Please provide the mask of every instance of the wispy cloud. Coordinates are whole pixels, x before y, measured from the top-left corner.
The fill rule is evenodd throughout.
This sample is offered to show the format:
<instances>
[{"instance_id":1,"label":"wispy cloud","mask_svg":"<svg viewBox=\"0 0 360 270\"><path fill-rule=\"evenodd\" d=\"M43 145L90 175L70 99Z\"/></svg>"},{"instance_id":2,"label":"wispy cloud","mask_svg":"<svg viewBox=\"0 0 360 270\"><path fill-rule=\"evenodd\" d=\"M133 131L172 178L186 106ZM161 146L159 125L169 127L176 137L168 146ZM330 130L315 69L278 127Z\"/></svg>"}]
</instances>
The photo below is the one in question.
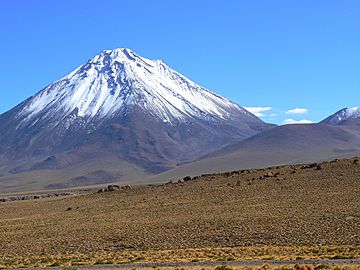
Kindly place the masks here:
<instances>
[{"instance_id":1,"label":"wispy cloud","mask_svg":"<svg viewBox=\"0 0 360 270\"><path fill-rule=\"evenodd\" d=\"M309 112L309 110L305 108L296 108L286 111L286 114L305 114Z\"/></svg>"},{"instance_id":2,"label":"wispy cloud","mask_svg":"<svg viewBox=\"0 0 360 270\"><path fill-rule=\"evenodd\" d=\"M299 120L289 119L285 119L283 122L283 124L308 124L313 123L313 121L306 119Z\"/></svg>"},{"instance_id":3,"label":"wispy cloud","mask_svg":"<svg viewBox=\"0 0 360 270\"><path fill-rule=\"evenodd\" d=\"M272 107L244 107L244 108L258 117L261 117L266 115L262 112L264 112L272 110Z\"/></svg>"}]
</instances>

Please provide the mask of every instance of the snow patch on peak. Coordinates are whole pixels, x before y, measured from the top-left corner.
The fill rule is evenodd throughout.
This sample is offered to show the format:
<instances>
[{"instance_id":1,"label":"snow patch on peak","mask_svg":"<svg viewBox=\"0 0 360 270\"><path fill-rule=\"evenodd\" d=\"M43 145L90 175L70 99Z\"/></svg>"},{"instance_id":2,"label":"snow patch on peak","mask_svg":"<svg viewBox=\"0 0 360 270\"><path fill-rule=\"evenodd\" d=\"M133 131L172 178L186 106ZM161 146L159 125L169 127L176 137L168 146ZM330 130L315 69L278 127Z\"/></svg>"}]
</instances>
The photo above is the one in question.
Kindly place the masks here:
<instances>
[{"instance_id":1,"label":"snow patch on peak","mask_svg":"<svg viewBox=\"0 0 360 270\"><path fill-rule=\"evenodd\" d=\"M353 107L349 108L345 108L340 111L336 114L336 117L339 122L360 117L360 107Z\"/></svg>"},{"instance_id":2,"label":"snow patch on peak","mask_svg":"<svg viewBox=\"0 0 360 270\"><path fill-rule=\"evenodd\" d=\"M358 105L357 107L345 108L332 115L326 119L322 121L322 123L331 124L339 124L346 120L360 118L360 108Z\"/></svg>"},{"instance_id":3,"label":"snow patch on peak","mask_svg":"<svg viewBox=\"0 0 360 270\"><path fill-rule=\"evenodd\" d=\"M31 98L18 115L26 120L32 119L40 114L49 117L64 118L74 113L79 117L86 118L90 120L118 116L125 112L128 108L136 105L165 122L184 121L189 117L206 118L230 118L234 111L250 115L246 110L234 103L198 85L171 68L161 60L152 60L139 56L130 49L120 48L112 50L105 50L100 53L64 77L50 85Z\"/></svg>"},{"instance_id":4,"label":"snow patch on peak","mask_svg":"<svg viewBox=\"0 0 360 270\"><path fill-rule=\"evenodd\" d=\"M348 117L352 117L352 116L356 115L360 116L360 106L356 107L348 108L346 110L346 113Z\"/></svg>"}]
</instances>

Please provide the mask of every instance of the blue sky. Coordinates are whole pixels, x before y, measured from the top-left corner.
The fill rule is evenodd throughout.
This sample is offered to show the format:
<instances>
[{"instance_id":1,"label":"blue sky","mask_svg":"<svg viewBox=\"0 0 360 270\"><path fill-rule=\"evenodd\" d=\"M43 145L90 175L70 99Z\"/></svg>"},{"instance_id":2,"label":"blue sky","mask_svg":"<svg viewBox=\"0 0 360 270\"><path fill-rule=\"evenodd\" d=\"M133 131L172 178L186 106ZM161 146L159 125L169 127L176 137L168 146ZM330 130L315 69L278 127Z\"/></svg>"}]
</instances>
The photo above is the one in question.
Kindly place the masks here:
<instances>
[{"instance_id":1,"label":"blue sky","mask_svg":"<svg viewBox=\"0 0 360 270\"><path fill-rule=\"evenodd\" d=\"M0 2L0 57L2 61L0 67L0 112L4 112L78 66L102 50L120 47L128 47L144 57L162 59L175 69L196 82L246 107L255 107L265 121L277 123L292 122L285 119L318 121L343 107L360 106L360 2L356 0L303 0L299 1L279 0L195 0L172 1L168 0L106 0L102 1L88 0L53 0L5 0Z\"/></svg>"}]
</instances>

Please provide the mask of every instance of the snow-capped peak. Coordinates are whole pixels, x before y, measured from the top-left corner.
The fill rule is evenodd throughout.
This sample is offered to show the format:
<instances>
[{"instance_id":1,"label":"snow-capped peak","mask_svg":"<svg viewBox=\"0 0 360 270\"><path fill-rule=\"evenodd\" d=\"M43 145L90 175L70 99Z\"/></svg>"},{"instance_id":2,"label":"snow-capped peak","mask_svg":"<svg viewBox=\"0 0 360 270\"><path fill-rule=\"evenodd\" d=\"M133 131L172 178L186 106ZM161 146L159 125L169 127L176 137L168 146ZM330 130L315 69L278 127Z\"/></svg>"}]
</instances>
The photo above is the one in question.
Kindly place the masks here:
<instances>
[{"instance_id":1,"label":"snow-capped peak","mask_svg":"<svg viewBox=\"0 0 360 270\"><path fill-rule=\"evenodd\" d=\"M346 111L346 116L347 118L351 118L356 117L354 118L360 117L360 106L356 106L358 107L347 108Z\"/></svg>"},{"instance_id":2,"label":"snow-capped peak","mask_svg":"<svg viewBox=\"0 0 360 270\"><path fill-rule=\"evenodd\" d=\"M40 113L46 117L53 117L58 114L63 118L73 113L78 117L89 119L99 119L121 115L130 107L136 105L165 122L181 121L189 117L216 117L224 119L231 117L231 112L235 110L250 115L246 110L225 98L221 97L198 85L172 69L161 60L153 60L141 57L129 49L121 48L112 50L105 50L59 80L48 86L30 99L17 116L24 117L26 121L32 119Z\"/></svg>"},{"instance_id":3,"label":"snow-capped peak","mask_svg":"<svg viewBox=\"0 0 360 270\"><path fill-rule=\"evenodd\" d=\"M358 107L345 108L339 111L322 121L322 123L331 124L335 124L333 125L339 124L347 120L353 119L360 118L360 106L356 106Z\"/></svg>"}]
</instances>

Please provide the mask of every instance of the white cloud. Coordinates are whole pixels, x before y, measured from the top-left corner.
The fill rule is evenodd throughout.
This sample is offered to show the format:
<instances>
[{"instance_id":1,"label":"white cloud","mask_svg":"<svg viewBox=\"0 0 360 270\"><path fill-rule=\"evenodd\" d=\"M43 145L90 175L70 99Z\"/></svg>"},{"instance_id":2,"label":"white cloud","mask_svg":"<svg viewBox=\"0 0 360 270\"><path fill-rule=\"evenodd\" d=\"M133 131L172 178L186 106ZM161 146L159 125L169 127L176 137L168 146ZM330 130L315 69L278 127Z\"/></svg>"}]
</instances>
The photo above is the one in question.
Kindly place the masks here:
<instances>
[{"instance_id":1,"label":"white cloud","mask_svg":"<svg viewBox=\"0 0 360 270\"><path fill-rule=\"evenodd\" d=\"M313 123L313 121L305 119L299 120L289 119L285 119L283 122L283 124L308 124Z\"/></svg>"},{"instance_id":2,"label":"white cloud","mask_svg":"<svg viewBox=\"0 0 360 270\"><path fill-rule=\"evenodd\" d=\"M308 113L309 110L305 108L296 108L286 111L286 114L304 114Z\"/></svg>"},{"instance_id":3,"label":"white cloud","mask_svg":"<svg viewBox=\"0 0 360 270\"><path fill-rule=\"evenodd\" d=\"M275 113L269 115L270 117L274 117L278 115Z\"/></svg>"},{"instance_id":4,"label":"white cloud","mask_svg":"<svg viewBox=\"0 0 360 270\"><path fill-rule=\"evenodd\" d=\"M244 107L244 108L258 117L261 117L266 115L263 112L272 110L272 107Z\"/></svg>"}]
</instances>

